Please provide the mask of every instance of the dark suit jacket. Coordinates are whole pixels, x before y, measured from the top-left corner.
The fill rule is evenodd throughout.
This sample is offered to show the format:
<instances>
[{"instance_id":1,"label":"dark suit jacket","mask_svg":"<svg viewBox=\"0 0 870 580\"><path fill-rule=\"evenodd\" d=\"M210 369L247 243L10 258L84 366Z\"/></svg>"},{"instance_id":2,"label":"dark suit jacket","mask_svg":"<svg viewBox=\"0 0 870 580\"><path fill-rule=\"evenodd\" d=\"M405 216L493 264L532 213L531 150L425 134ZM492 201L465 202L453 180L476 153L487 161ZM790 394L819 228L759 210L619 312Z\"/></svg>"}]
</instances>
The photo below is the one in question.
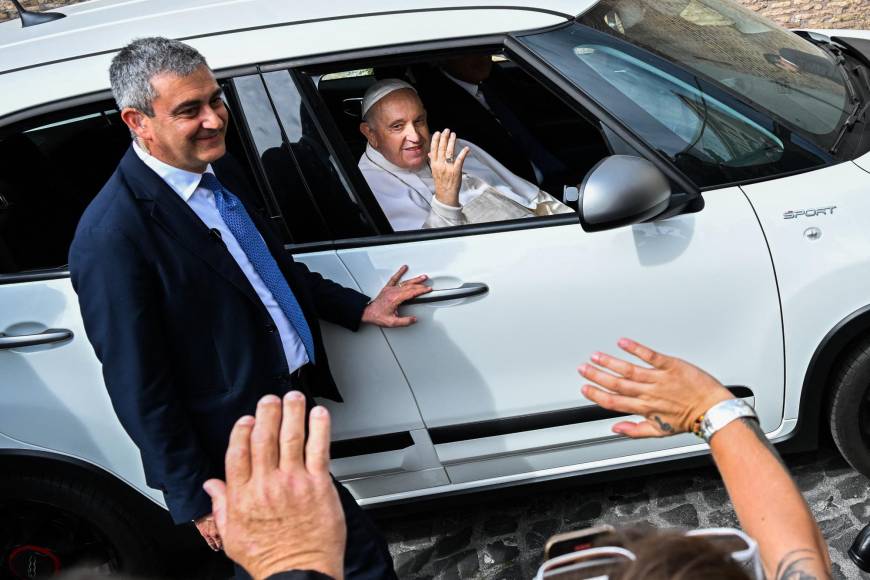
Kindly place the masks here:
<instances>
[{"instance_id":1,"label":"dark suit jacket","mask_svg":"<svg viewBox=\"0 0 870 580\"><path fill-rule=\"evenodd\" d=\"M70 250L69 265L73 284L77 292L88 337L102 363L106 386L120 421L140 450L148 485L162 490L175 523L187 522L211 512L210 499L200 487L207 478L223 476L228 435L237 417L254 412L258 399L267 394L284 395L290 384L287 361L273 320L229 252L179 196L139 159L131 146L110 179L83 214ZM213 165L220 182L243 201L305 313L315 341L314 394L341 400L329 370L317 318L321 318L353 330L358 328L368 297L338 285L294 262L247 197L241 173L232 169L227 157Z\"/></svg>"},{"instance_id":2,"label":"dark suit jacket","mask_svg":"<svg viewBox=\"0 0 870 580\"><path fill-rule=\"evenodd\" d=\"M520 146L493 114L467 92L443 74L439 68L427 65L419 65L412 68L416 88L427 112L428 125L431 132L440 131L447 127L456 132L458 137L472 142L494 157L512 172L532 183L537 182L532 165ZM493 77L498 76L497 70L493 69Z\"/></svg>"}]
</instances>

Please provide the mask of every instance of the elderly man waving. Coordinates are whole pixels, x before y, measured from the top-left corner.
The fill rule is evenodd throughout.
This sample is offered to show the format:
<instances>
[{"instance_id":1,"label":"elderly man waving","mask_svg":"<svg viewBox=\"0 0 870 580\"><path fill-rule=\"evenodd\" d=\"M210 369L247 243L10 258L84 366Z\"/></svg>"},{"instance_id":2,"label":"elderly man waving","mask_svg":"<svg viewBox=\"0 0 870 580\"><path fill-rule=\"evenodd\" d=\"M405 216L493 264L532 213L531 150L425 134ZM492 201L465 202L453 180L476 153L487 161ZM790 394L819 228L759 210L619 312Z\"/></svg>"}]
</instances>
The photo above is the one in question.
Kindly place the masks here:
<instances>
[{"instance_id":1,"label":"elderly man waving","mask_svg":"<svg viewBox=\"0 0 870 580\"><path fill-rule=\"evenodd\" d=\"M486 152L467 141L460 139L448 129L430 136L424 107L415 90L409 83L396 79L386 79L373 84L364 95L362 108L363 120L359 127L369 143L359 162L359 167L394 230L433 228L567 213L573 211L536 186L513 174Z\"/></svg>"}]
</instances>

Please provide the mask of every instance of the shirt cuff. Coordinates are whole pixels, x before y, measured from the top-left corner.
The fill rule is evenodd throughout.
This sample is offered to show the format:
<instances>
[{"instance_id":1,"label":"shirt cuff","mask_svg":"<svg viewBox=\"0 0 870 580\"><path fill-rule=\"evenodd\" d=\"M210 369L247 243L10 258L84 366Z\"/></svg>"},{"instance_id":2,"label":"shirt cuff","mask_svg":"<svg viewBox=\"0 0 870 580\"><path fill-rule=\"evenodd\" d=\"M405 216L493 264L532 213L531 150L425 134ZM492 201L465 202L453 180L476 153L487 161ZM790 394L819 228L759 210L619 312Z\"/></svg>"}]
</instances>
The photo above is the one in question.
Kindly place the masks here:
<instances>
[{"instance_id":1,"label":"shirt cuff","mask_svg":"<svg viewBox=\"0 0 870 580\"><path fill-rule=\"evenodd\" d=\"M433 196L432 201L432 209L437 215L450 222L456 224L461 224L465 222L464 214L462 212L462 206L457 207L448 205L441 202Z\"/></svg>"}]
</instances>

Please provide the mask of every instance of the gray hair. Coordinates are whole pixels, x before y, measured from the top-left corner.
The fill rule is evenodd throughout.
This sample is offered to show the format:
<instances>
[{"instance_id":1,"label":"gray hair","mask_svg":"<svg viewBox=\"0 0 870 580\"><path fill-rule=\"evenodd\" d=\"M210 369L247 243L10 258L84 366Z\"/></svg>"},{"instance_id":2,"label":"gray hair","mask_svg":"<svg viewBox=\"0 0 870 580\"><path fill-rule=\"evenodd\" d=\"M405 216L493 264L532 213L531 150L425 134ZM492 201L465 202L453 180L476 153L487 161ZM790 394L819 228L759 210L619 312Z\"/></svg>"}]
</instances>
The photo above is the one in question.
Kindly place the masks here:
<instances>
[{"instance_id":1,"label":"gray hair","mask_svg":"<svg viewBox=\"0 0 870 580\"><path fill-rule=\"evenodd\" d=\"M205 59L197 50L182 42L161 37L149 37L136 39L126 46L113 58L109 71L112 92L119 109L134 108L150 116L154 115L152 104L154 99L158 96L151 83L151 79L159 74L170 73L180 76L188 76L201 66L208 66Z\"/></svg>"}]
</instances>

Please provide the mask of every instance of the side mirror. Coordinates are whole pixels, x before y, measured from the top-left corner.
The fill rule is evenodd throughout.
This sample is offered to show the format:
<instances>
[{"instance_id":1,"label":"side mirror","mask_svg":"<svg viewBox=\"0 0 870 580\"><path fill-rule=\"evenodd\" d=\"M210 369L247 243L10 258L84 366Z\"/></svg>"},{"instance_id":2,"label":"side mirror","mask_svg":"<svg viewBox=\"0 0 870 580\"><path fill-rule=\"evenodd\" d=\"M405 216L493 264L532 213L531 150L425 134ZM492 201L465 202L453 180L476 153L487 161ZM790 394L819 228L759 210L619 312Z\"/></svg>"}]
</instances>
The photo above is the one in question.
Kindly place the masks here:
<instances>
[{"instance_id":1,"label":"side mirror","mask_svg":"<svg viewBox=\"0 0 870 580\"><path fill-rule=\"evenodd\" d=\"M589 171L581 184L578 208L583 229L590 232L614 228L625 225L643 222L657 216L667 209L671 195L669 182L659 169L646 159L628 155L613 155L602 160Z\"/></svg>"}]
</instances>

